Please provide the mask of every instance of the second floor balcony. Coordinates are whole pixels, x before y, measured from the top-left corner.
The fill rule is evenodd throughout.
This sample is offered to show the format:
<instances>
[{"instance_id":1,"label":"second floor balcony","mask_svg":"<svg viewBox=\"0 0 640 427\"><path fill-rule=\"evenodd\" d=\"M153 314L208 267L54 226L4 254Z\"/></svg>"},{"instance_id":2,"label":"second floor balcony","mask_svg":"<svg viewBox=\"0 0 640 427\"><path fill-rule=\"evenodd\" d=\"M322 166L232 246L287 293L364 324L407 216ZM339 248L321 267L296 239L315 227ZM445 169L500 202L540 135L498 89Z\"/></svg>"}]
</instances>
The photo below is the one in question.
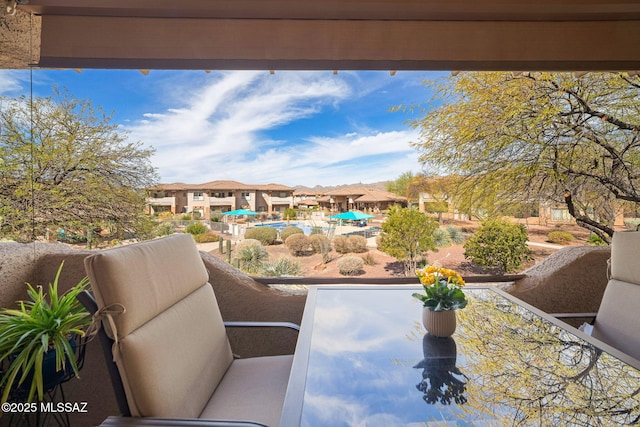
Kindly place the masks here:
<instances>
[{"instance_id":1,"label":"second floor balcony","mask_svg":"<svg viewBox=\"0 0 640 427\"><path fill-rule=\"evenodd\" d=\"M234 206L236 201L236 197L209 197L208 201L210 206Z\"/></svg>"},{"instance_id":2,"label":"second floor balcony","mask_svg":"<svg viewBox=\"0 0 640 427\"><path fill-rule=\"evenodd\" d=\"M147 199L147 203L151 205L160 206L164 206L168 205L171 206L175 206L176 202L176 198L174 197L157 197L155 198L151 197Z\"/></svg>"}]
</instances>

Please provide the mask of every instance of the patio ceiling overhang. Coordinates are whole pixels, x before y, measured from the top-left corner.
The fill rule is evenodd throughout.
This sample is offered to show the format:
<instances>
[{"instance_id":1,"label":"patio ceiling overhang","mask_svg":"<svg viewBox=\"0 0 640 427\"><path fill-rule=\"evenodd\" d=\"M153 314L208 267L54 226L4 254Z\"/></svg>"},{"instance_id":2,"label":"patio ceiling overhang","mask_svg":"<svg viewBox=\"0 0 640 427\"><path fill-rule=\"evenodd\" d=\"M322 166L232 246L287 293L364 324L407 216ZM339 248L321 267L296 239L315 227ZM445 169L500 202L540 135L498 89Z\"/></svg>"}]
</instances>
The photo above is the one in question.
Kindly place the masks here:
<instances>
[{"instance_id":1,"label":"patio ceiling overhang","mask_svg":"<svg viewBox=\"0 0 640 427\"><path fill-rule=\"evenodd\" d=\"M35 61L40 67L163 69L252 69L275 70L293 69L468 70L640 70L640 0L181 0L91 0L30 0L17 8L41 16L40 55Z\"/></svg>"}]
</instances>

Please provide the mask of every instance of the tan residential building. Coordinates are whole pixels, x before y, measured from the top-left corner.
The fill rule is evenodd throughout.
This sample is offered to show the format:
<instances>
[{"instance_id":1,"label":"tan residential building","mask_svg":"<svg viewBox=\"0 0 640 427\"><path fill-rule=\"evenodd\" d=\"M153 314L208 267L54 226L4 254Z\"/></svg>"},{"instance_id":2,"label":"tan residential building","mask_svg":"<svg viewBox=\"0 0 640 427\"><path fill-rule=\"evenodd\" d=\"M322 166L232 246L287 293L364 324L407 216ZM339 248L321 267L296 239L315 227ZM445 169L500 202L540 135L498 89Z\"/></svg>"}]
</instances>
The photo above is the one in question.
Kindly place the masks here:
<instances>
[{"instance_id":1,"label":"tan residential building","mask_svg":"<svg viewBox=\"0 0 640 427\"><path fill-rule=\"evenodd\" d=\"M309 209L318 207L318 194L312 191L302 190L297 190L293 193L294 199L294 206L296 207Z\"/></svg>"},{"instance_id":2,"label":"tan residential building","mask_svg":"<svg viewBox=\"0 0 640 427\"><path fill-rule=\"evenodd\" d=\"M147 206L149 214L164 212L179 213L199 213L203 219L210 219L213 212L226 212L237 209L247 209L257 212L263 212L268 214L284 212L286 208L293 207L293 188L277 184L256 185L227 180L219 180L200 184L186 184L182 183L160 184L148 190Z\"/></svg>"},{"instance_id":3,"label":"tan residential building","mask_svg":"<svg viewBox=\"0 0 640 427\"><path fill-rule=\"evenodd\" d=\"M385 191L374 189L370 189L363 187L353 188L347 188L330 191L326 193L321 197L317 199L319 206L332 212L342 212L352 210L367 210L376 213L389 209L392 206L398 204L402 206L407 206L407 199Z\"/></svg>"}]
</instances>

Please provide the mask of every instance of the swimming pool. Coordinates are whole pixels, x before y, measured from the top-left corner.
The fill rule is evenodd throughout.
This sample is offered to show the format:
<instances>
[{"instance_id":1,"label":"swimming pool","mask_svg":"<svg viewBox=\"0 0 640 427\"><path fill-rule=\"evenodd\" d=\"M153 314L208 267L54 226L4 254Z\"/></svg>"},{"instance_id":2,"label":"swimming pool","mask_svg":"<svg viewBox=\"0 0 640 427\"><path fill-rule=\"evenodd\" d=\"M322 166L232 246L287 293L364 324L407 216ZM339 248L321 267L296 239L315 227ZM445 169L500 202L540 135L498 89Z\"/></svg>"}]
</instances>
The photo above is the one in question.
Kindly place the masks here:
<instances>
[{"instance_id":1,"label":"swimming pool","mask_svg":"<svg viewBox=\"0 0 640 427\"><path fill-rule=\"evenodd\" d=\"M271 223L254 224L255 227L264 226L275 228L280 232L281 231L288 226L295 226L303 230L304 234L309 235L314 227L308 224L303 223L291 222L288 224L285 222L275 222ZM323 232L326 232L330 229L327 227L322 227Z\"/></svg>"}]
</instances>

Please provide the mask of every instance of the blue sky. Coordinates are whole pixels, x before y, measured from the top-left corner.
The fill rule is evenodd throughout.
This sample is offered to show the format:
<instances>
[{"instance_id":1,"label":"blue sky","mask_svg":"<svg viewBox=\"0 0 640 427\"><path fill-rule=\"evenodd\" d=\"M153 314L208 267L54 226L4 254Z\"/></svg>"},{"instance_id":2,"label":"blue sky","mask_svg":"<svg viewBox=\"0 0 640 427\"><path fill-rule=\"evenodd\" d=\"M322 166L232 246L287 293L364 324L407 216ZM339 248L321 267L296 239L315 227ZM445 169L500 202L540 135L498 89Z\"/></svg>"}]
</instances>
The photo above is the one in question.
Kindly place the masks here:
<instances>
[{"instance_id":1,"label":"blue sky","mask_svg":"<svg viewBox=\"0 0 640 427\"><path fill-rule=\"evenodd\" d=\"M49 96L54 84L68 89L74 97L92 100L92 104L114 112L113 121L127 131L130 139L155 148L152 163L158 170L162 182L200 183L220 179L226 179L255 184L277 183L292 186L330 185L373 182L395 179L405 171L419 172L418 154L408 143L417 140L417 133L405 123L412 115L389 111L391 106L423 103L432 97L422 84L423 80L436 78L446 73L422 72L398 72L394 77L388 72L341 71L336 75L329 71L277 71L272 75L267 71L231 71L206 73L202 71L151 71L146 76L135 70L33 70L33 96ZM29 92L29 70L0 70L0 96L18 96Z\"/></svg>"}]
</instances>

